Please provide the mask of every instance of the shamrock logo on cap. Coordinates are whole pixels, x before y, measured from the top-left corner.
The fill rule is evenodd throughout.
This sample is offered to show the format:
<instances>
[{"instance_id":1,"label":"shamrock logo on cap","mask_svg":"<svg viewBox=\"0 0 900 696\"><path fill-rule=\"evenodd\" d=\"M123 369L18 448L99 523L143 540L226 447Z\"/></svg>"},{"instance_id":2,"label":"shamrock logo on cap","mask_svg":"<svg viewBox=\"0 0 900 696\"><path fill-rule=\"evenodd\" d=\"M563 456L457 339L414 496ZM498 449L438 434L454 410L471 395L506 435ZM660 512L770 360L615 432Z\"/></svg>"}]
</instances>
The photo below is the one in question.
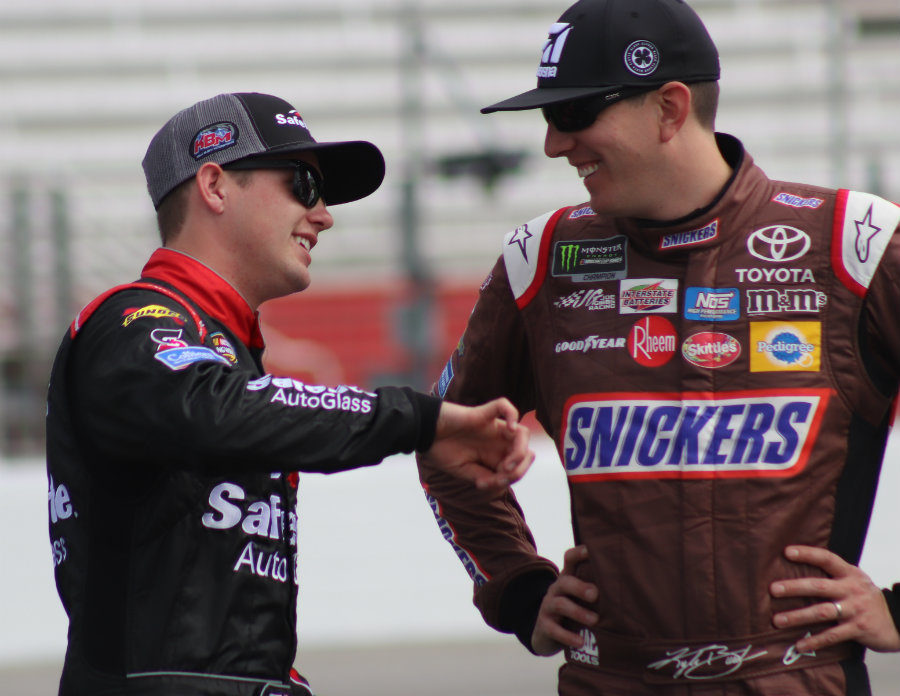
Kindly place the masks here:
<instances>
[{"instance_id":1,"label":"shamrock logo on cap","mask_svg":"<svg viewBox=\"0 0 900 696\"><path fill-rule=\"evenodd\" d=\"M645 40L638 40L630 44L626 49L624 55L625 64L628 70L634 74L640 76L644 76L652 74L658 68L660 61L660 56L659 51L653 43Z\"/></svg>"}]
</instances>

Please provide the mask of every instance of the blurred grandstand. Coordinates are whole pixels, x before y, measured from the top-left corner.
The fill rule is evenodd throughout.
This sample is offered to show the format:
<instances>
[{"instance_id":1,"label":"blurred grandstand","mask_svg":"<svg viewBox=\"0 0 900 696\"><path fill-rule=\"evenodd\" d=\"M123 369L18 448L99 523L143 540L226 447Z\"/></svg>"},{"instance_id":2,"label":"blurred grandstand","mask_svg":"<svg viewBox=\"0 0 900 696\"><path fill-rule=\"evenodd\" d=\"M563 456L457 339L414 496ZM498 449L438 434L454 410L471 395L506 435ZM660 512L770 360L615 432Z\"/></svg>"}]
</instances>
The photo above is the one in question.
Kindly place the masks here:
<instances>
[{"instance_id":1,"label":"blurred grandstand","mask_svg":"<svg viewBox=\"0 0 900 696\"><path fill-rule=\"evenodd\" d=\"M220 0L212 5L174 0L5 0L0 7L0 321L0 455L30 454L42 449L43 400L49 364L61 333L77 309L106 287L133 279L156 242L155 220L139 165L147 143L157 128L176 110L221 91L262 91L281 95L297 105L318 140L361 138L378 143L389 167L384 186L368 200L334 209L336 223L313 253L314 286L304 294L270 304L262 314L271 351L269 367L327 383L352 382L370 386L390 381L427 387L459 336L479 285L498 253L501 236L512 227L558 205L584 199L583 188L565 163L542 156L543 123L535 112L480 116L478 107L531 87L546 27L569 5L568 0L335 0L326 3ZM900 4L891 0L693 0L721 51L723 71L719 129L737 134L771 177L868 190L900 200L900 138L895 123L900 107Z\"/></svg>"}]
</instances>

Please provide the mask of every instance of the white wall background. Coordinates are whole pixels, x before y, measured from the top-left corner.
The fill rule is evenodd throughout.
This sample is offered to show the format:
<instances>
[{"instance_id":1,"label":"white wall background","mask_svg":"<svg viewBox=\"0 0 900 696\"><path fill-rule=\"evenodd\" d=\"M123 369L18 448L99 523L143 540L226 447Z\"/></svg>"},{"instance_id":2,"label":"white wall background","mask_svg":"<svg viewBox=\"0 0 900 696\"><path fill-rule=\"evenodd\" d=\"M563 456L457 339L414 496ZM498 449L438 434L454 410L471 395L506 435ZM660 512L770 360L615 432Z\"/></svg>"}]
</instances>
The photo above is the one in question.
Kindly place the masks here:
<instances>
[{"instance_id":1,"label":"white wall background","mask_svg":"<svg viewBox=\"0 0 900 696\"><path fill-rule=\"evenodd\" d=\"M386 460L381 466L329 476L311 474L301 480L300 524L301 574L299 616L301 648L346 644L501 638L485 626L471 603L468 576L439 533L409 457L399 456ZM66 620L55 591L47 532L46 477L40 462L0 464L0 666L62 657L65 649ZM542 553L559 563L572 542L565 478L550 440L540 436L534 443L538 458L528 475L515 486ZM900 492L900 437L894 432L887 451L878 499L861 565L881 587L900 581L897 531L900 526L900 508L895 504Z\"/></svg>"},{"instance_id":2,"label":"white wall background","mask_svg":"<svg viewBox=\"0 0 900 696\"><path fill-rule=\"evenodd\" d=\"M508 230L551 209L586 199L583 185L566 161L543 157L543 120L534 111L480 116L477 108L531 88L547 28L570 3L566 0L336 0L320 3L285 0L219 0L214 7L177 0L2 0L0 14L0 267L22 256L32 281L19 284L11 271L0 275L0 306L17 307L24 287L35 297L21 309L36 313L33 327L20 328L14 311L0 312L0 350L39 345L52 352L69 315L109 286L131 280L156 242L155 222L139 162L152 135L176 110L223 91L265 91L285 97L299 109L319 140L369 139L383 150L388 165L384 185L364 202L332 208L336 223L315 250L315 286L367 283L403 274L402 205L409 166L418 193L420 254L439 280L453 276L479 283L496 258L499 238ZM879 4L878 17L897 17L898 0L694 0L694 5L719 47L723 73L718 129L738 135L770 178L865 190L900 200L900 144L895 123L900 106L900 31L867 32L861 20ZM434 168L442 157L487 149L522 151L528 155L519 173L501 180L489 194L472 177L440 178ZM48 200L55 193L64 195L71 250L51 242ZM70 305L60 326L53 310L63 302L51 295L60 276L52 261L71 263ZM14 241L13 191L28 193L31 233L26 242Z\"/></svg>"}]
</instances>

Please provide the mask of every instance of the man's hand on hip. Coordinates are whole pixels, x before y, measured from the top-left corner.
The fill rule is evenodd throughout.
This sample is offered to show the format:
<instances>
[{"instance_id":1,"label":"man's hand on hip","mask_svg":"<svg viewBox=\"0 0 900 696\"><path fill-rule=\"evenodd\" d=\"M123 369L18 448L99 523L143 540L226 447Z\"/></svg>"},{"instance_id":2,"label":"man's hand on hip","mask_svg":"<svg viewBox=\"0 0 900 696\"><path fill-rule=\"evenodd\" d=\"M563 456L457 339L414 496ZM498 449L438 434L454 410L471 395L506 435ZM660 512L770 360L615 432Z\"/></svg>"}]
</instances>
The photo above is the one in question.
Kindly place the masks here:
<instances>
[{"instance_id":1,"label":"man's hand on hip","mask_svg":"<svg viewBox=\"0 0 900 696\"><path fill-rule=\"evenodd\" d=\"M550 586L541 604L532 637L532 649L536 654L547 656L555 654L565 647L577 649L583 647L583 639L579 632L581 627L593 626L599 620L597 614L583 606L582 602L594 603L598 597L598 589L595 585L579 579L574 575L577 565L587 560L588 555L586 547L582 545L567 550L564 556L564 565L557 580Z\"/></svg>"},{"instance_id":2,"label":"man's hand on hip","mask_svg":"<svg viewBox=\"0 0 900 696\"><path fill-rule=\"evenodd\" d=\"M780 580L773 583L770 589L772 595L778 598L793 597L814 599L818 602L802 608L778 613L772 619L777 628L793 628L833 622L832 626L798 642L796 646L798 651L807 652L843 642L855 641L878 652L900 651L900 636L890 614L884 595L865 572L824 548L797 545L788 547L784 553L791 562L819 567L828 577L808 577Z\"/></svg>"}]
</instances>

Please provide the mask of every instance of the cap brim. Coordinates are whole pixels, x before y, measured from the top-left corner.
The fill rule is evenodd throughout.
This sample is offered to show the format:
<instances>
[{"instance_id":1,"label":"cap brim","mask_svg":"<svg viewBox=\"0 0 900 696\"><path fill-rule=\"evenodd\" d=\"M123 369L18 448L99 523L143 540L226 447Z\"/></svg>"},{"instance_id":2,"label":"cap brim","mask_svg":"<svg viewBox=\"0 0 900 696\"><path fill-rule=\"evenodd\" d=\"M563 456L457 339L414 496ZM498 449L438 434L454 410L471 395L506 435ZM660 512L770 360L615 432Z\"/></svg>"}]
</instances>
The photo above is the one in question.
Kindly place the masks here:
<instances>
[{"instance_id":1,"label":"cap brim","mask_svg":"<svg viewBox=\"0 0 900 696\"><path fill-rule=\"evenodd\" d=\"M598 87L570 87L548 88L536 88L499 102L481 109L481 113L487 114L499 111L513 111L533 109L557 103L584 97L611 94L623 89L624 85L614 85Z\"/></svg>"},{"instance_id":2,"label":"cap brim","mask_svg":"<svg viewBox=\"0 0 900 696\"><path fill-rule=\"evenodd\" d=\"M286 145L269 150L265 155L270 157L273 153L288 154L295 152L315 152L324 183L324 200L327 205L335 205L359 200L371 194L379 188L385 176L385 163L382 153L374 144L366 141L346 141L344 142L310 142Z\"/></svg>"}]
</instances>

